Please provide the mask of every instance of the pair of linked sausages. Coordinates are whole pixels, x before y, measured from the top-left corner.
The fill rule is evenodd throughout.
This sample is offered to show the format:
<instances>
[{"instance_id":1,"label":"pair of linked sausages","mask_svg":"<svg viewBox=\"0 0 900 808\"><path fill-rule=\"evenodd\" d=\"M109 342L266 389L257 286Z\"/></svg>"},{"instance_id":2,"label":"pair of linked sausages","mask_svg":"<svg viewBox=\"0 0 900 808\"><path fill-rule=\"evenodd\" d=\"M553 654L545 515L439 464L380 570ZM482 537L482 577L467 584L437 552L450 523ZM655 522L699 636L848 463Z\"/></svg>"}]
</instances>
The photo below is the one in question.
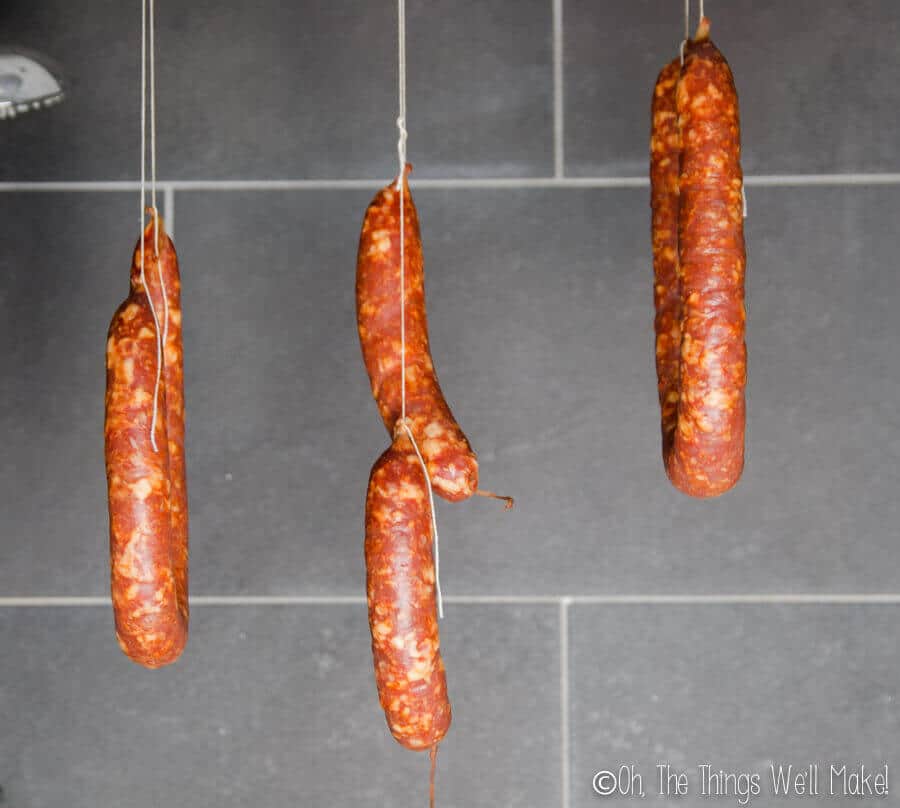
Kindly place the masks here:
<instances>
[{"instance_id":1,"label":"pair of linked sausages","mask_svg":"<svg viewBox=\"0 0 900 808\"><path fill-rule=\"evenodd\" d=\"M661 70L653 94L650 162L656 347L655 351L665 470L675 488L694 497L714 497L732 488L742 474L744 455L746 364L744 288L745 269L743 179L740 163L740 138L738 102L732 74L724 57L709 39L709 19L702 18L694 39L685 43L682 55Z\"/></svg>"},{"instance_id":2,"label":"pair of linked sausages","mask_svg":"<svg viewBox=\"0 0 900 808\"><path fill-rule=\"evenodd\" d=\"M417 212L408 185L409 164L398 178L378 193L366 210L359 242L356 283L357 323L363 357L379 412L393 442L374 464L369 478L365 515L365 551L368 611L378 695L393 737L407 749L435 751L451 723L451 709L439 639L431 502L423 462L434 492L451 501L460 501L477 493L478 465L475 454L448 407L439 385L430 353L424 293L424 266ZM403 229L403 284L405 335L401 335L401 220ZM422 461L408 435L414 436ZM402 420L404 392L406 420ZM401 385L405 366L405 391ZM405 336L405 358L401 347Z\"/></svg>"}]
</instances>

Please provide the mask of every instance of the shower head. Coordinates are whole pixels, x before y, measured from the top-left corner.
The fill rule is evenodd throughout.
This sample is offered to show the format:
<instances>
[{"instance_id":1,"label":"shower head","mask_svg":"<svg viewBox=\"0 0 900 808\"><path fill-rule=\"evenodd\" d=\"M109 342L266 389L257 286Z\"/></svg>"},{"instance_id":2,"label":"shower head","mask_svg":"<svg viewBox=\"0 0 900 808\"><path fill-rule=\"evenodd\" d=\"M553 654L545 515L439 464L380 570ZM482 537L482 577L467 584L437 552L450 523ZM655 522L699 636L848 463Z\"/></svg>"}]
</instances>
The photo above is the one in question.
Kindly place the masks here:
<instances>
[{"instance_id":1,"label":"shower head","mask_svg":"<svg viewBox=\"0 0 900 808\"><path fill-rule=\"evenodd\" d=\"M54 104L63 99L64 91L60 80L54 73L49 61L45 57L23 49L0 49L0 119L13 118L20 114Z\"/></svg>"}]
</instances>

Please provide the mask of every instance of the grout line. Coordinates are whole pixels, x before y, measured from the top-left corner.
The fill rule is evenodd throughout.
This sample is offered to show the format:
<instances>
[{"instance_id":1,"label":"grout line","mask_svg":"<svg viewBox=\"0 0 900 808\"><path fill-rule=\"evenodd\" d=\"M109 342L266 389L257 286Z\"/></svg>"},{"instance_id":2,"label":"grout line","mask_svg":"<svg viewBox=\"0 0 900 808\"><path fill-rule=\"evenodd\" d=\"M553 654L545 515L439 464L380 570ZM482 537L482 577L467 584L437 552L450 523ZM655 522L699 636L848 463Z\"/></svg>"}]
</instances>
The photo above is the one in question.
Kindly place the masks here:
<instances>
[{"instance_id":1,"label":"grout line","mask_svg":"<svg viewBox=\"0 0 900 808\"><path fill-rule=\"evenodd\" d=\"M552 0L552 10L553 22L552 26L553 46L553 134L554 156L554 176L561 179L564 175L564 111L563 102L564 98L563 23L563 0Z\"/></svg>"},{"instance_id":2,"label":"grout line","mask_svg":"<svg viewBox=\"0 0 900 808\"><path fill-rule=\"evenodd\" d=\"M164 211L165 229L170 238L174 240L175 228L175 213L174 190L171 185L167 185L164 189Z\"/></svg>"},{"instance_id":3,"label":"grout line","mask_svg":"<svg viewBox=\"0 0 900 808\"><path fill-rule=\"evenodd\" d=\"M702 595L675 594L571 595L449 595L444 598L446 603L462 605L566 605L640 605L864 605L869 604L900 605L900 593L849 593L845 594L811 593L790 594L772 593L768 594L724 594ZM361 595L195 595L190 597L190 604L198 606L312 605L365 605L366 597ZM58 607L103 606L111 604L109 596L0 596L0 607Z\"/></svg>"},{"instance_id":4,"label":"grout line","mask_svg":"<svg viewBox=\"0 0 900 808\"><path fill-rule=\"evenodd\" d=\"M132 181L50 181L44 182L38 181L14 182L0 182L0 191L11 192L35 191L50 192L80 192L103 191L118 191L122 192L140 190L140 183ZM163 183L158 182L156 187L162 187Z\"/></svg>"},{"instance_id":5,"label":"grout line","mask_svg":"<svg viewBox=\"0 0 900 808\"><path fill-rule=\"evenodd\" d=\"M206 606L239 605L365 605L366 599L365 595L353 596L277 596L245 596L238 595L234 596L200 596L190 597L191 605Z\"/></svg>"},{"instance_id":6,"label":"grout line","mask_svg":"<svg viewBox=\"0 0 900 808\"><path fill-rule=\"evenodd\" d=\"M867 185L889 185L900 184L900 173L838 173L836 174L795 174L751 175L746 178L746 186L751 187L789 187L812 186L844 186Z\"/></svg>"},{"instance_id":7,"label":"grout line","mask_svg":"<svg viewBox=\"0 0 900 808\"><path fill-rule=\"evenodd\" d=\"M853 605L876 604L900 604L900 593L748 593L746 594L716 594L702 595L678 594L592 595L572 596L567 599L571 602L580 605L752 605Z\"/></svg>"},{"instance_id":8,"label":"grout line","mask_svg":"<svg viewBox=\"0 0 900 808\"><path fill-rule=\"evenodd\" d=\"M568 611L571 602L569 598L563 597L559 603L560 659L560 700L561 766L561 808L569 808L570 800L570 733L569 720L570 716L569 673Z\"/></svg>"},{"instance_id":9,"label":"grout line","mask_svg":"<svg viewBox=\"0 0 900 808\"><path fill-rule=\"evenodd\" d=\"M47 597L37 596L28 597L24 596L13 596L11 597L0 597L0 607L69 607L102 606L109 605L111 601L108 596L51 596Z\"/></svg>"},{"instance_id":10,"label":"grout line","mask_svg":"<svg viewBox=\"0 0 900 808\"><path fill-rule=\"evenodd\" d=\"M346 190L377 189L387 184L392 180L388 179L292 179L270 180L189 180L173 181L174 189L182 191L240 191L315 190ZM411 180L410 185L415 186L415 182Z\"/></svg>"},{"instance_id":11,"label":"grout line","mask_svg":"<svg viewBox=\"0 0 900 808\"><path fill-rule=\"evenodd\" d=\"M554 177L486 178L430 178L411 180L411 187L423 189L522 189L539 188L560 189L591 188L641 188L650 186L647 176L597 177ZM345 190L377 189L389 181L376 179L355 179L287 180L172 180L159 182L158 187L168 194L178 191L216 191ZM789 174L747 175L744 180L747 187L861 186L900 185L900 173L841 173L837 174ZM139 190L139 183L130 181L89 181L55 182L0 182L0 192L126 192Z\"/></svg>"}]
</instances>

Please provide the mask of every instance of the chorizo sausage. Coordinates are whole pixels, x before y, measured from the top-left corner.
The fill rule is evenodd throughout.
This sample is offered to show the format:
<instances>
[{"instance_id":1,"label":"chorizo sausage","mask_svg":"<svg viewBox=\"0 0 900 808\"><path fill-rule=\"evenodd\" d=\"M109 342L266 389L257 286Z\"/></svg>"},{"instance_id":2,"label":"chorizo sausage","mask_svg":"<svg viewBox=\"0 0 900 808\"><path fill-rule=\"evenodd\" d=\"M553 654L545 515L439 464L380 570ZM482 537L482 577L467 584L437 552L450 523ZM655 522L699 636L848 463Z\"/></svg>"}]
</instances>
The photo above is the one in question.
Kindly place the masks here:
<instances>
[{"instance_id":1,"label":"chorizo sausage","mask_svg":"<svg viewBox=\"0 0 900 808\"><path fill-rule=\"evenodd\" d=\"M424 267L417 213L406 178L411 167L408 163L402 175L404 208L404 277L406 357L406 413L409 424L425 460L434 490L444 498L453 501L464 500L476 492L478 484L478 465L476 455L454 417L442 393L430 354L424 291ZM357 320L361 347L373 394L386 427L391 434L401 413L400 245L400 194L397 179L374 196L365 214L359 243L356 282Z\"/></svg>"},{"instance_id":2,"label":"chorizo sausage","mask_svg":"<svg viewBox=\"0 0 900 808\"><path fill-rule=\"evenodd\" d=\"M365 554L367 577L367 598L377 690L391 733L400 744L411 750L433 749L445 736L451 721L451 707L448 697L444 664L440 651L435 585L436 577L433 551L432 518L425 476L413 445L399 425L393 443L377 460L371 471L366 499Z\"/></svg>"},{"instance_id":3,"label":"chorizo sausage","mask_svg":"<svg viewBox=\"0 0 900 808\"><path fill-rule=\"evenodd\" d=\"M674 88L679 156L677 223L677 305L670 303L671 288L657 291L657 349L660 395L667 390L662 413L664 435L671 430L671 439L663 438L666 472L675 487L690 496L709 497L724 493L737 483L743 468L744 447L746 364L744 291L745 260L738 101L732 75L726 60L709 39L709 20L703 17L694 40L685 48L685 59ZM673 282L665 247L672 245L671 176L661 166L664 150L655 151L651 164L655 269L658 281ZM670 348L663 334L661 358L659 338L667 326L678 345L676 378ZM668 136L668 119L654 119L654 139L657 143ZM676 311L680 324L677 332L667 318ZM666 409L675 403L674 420Z\"/></svg>"},{"instance_id":4,"label":"chorizo sausage","mask_svg":"<svg viewBox=\"0 0 900 808\"><path fill-rule=\"evenodd\" d=\"M183 360L179 273L175 249L158 216L150 209L152 216L133 254L129 294L114 315L109 329L106 356L107 378L105 418L105 451L110 522L111 589L118 643L130 659L152 669L176 661L185 646L188 628L188 516L184 448ZM156 404L155 431L151 437L158 358L162 361ZM158 357L158 335L163 349Z\"/></svg>"}]
</instances>

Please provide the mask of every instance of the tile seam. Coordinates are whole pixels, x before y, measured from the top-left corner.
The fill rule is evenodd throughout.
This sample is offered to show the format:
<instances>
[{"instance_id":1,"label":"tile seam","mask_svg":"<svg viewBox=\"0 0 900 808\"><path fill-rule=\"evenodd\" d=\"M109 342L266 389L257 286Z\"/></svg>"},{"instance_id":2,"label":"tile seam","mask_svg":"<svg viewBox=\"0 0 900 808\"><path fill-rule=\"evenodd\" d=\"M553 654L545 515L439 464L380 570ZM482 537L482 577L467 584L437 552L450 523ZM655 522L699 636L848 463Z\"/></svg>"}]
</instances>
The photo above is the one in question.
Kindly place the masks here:
<instances>
[{"instance_id":1,"label":"tile seam","mask_svg":"<svg viewBox=\"0 0 900 808\"><path fill-rule=\"evenodd\" d=\"M573 605L830 605L900 605L900 593L747 593L701 595L679 594L569 595L448 595L444 599L448 604L467 605L529 606L550 605L569 607ZM191 603L196 606L341 605L365 605L364 595L196 595L191 597ZM70 607L109 606L109 596L52 596L0 596L0 608L33 607Z\"/></svg>"},{"instance_id":2,"label":"tile seam","mask_svg":"<svg viewBox=\"0 0 900 808\"><path fill-rule=\"evenodd\" d=\"M488 178L428 178L411 181L412 188L428 189L463 190L486 189L490 190L517 189L624 189L649 187L649 180L646 176L594 177L552 176L548 177ZM164 194L195 191L275 191L350 190L375 189L386 183L386 179L286 179L282 180L163 180L157 184ZM803 187L869 187L900 184L900 172L894 173L777 174L746 175L745 180L747 188L761 187L780 188ZM139 190L139 183L132 181L28 181L24 182L0 182L0 192L12 193L21 192L133 192Z\"/></svg>"}]
</instances>

